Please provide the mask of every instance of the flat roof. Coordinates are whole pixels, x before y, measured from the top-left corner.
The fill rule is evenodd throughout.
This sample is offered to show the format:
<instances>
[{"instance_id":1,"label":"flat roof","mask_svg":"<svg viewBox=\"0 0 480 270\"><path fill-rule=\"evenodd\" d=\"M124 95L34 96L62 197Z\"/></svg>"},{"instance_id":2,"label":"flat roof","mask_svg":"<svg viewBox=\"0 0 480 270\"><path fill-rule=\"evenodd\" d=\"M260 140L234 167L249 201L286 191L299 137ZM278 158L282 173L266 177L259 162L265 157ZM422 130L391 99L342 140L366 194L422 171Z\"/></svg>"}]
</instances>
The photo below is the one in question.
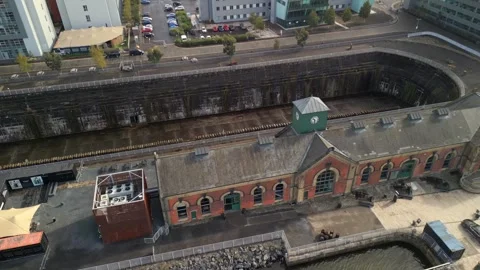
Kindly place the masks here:
<instances>
[{"instance_id":1,"label":"flat roof","mask_svg":"<svg viewBox=\"0 0 480 270\"><path fill-rule=\"evenodd\" d=\"M80 162L76 161L68 161L58 162L42 164L30 166L16 168L12 169L0 170L0 181L5 180L17 179L19 178L35 176L64 171L74 170L76 168L80 166Z\"/></svg>"},{"instance_id":2,"label":"flat roof","mask_svg":"<svg viewBox=\"0 0 480 270\"><path fill-rule=\"evenodd\" d=\"M55 44L54 48L62 48L83 47L95 45L100 45L113 39L117 38L118 36L123 35L123 26L119 26L115 27L94 27L83 29L79 29L69 30L61 32L56 43Z\"/></svg>"}]
</instances>

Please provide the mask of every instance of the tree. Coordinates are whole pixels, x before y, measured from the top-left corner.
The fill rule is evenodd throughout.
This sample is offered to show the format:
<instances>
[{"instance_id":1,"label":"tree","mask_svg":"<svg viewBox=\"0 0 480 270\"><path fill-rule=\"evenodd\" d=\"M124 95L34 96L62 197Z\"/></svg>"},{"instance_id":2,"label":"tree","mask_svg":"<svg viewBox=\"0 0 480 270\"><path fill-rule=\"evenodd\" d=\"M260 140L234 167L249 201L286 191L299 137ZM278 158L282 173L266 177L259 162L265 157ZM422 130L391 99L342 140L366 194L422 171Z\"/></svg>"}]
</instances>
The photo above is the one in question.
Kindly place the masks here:
<instances>
[{"instance_id":1,"label":"tree","mask_svg":"<svg viewBox=\"0 0 480 270\"><path fill-rule=\"evenodd\" d=\"M141 21L140 18L140 13L139 2L138 0L134 0L132 3L131 11L132 13L132 19L134 23L139 25Z\"/></svg>"},{"instance_id":2,"label":"tree","mask_svg":"<svg viewBox=\"0 0 480 270\"><path fill-rule=\"evenodd\" d=\"M129 0L123 0L123 18L125 23L131 23L132 21L132 8L131 1Z\"/></svg>"},{"instance_id":3,"label":"tree","mask_svg":"<svg viewBox=\"0 0 480 270\"><path fill-rule=\"evenodd\" d=\"M371 6L369 2L369 0L366 0L362 7L361 8L359 12L359 16L362 18L364 18L364 22L369 16L371 11Z\"/></svg>"},{"instance_id":4,"label":"tree","mask_svg":"<svg viewBox=\"0 0 480 270\"><path fill-rule=\"evenodd\" d=\"M92 46L90 49L90 52L91 56L97 67L104 69L107 65L103 49L96 46Z\"/></svg>"},{"instance_id":5,"label":"tree","mask_svg":"<svg viewBox=\"0 0 480 270\"><path fill-rule=\"evenodd\" d=\"M345 9L342 15L342 20L345 22L347 22L351 20L352 14L350 7L347 7L347 9Z\"/></svg>"},{"instance_id":6,"label":"tree","mask_svg":"<svg viewBox=\"0 0 480 270\"><path fill-rule=\"evenodd\" d=\"M253 25L254 29L263 30L265 27L265 25L262 17L257 15L258 14L252 13L251 13L248 20Z\"/></svg>"},{"instance_id":7,"label":"tree","mask_svg":"<svg viewBox=\"0 0 480 270\"><path fill-rule=\"evenodd\" d=\"M329 25L334 25L335 23L335 12L333 8L329 8L326 12L325 17L325 22Z\"/></svg>"},{"instance_id":8,"label":"tree","mask_svg":"<svg viewBox=\"0 0 480 270\"><path fill-rule=\"evenodd\" d=\"M163 53L161 51L159 46L154 46L156 47L150 48L147 52L147 58L150 62L154 63L158 63L162 57L163 55Z\"/></svg>"},{"instance_id":9,"label":"tree","mask_svg":"<svg viewBox=\"0 0 480 270\"><path fill-rule=\"evenodd\" d=\"M309 14L307 18L307 22L310 27L316 27L318 25L320 18L315 11L316 10L312 10Z\"/></svg>"},{"instance_id":10,"label":"tree","mask_svg":"<svg viewBox=\"0 0 480 270\"><path fill-rule=\"evenodd\" d=\"M278 50L280 47L280 43L278 39L275 39L274 42L273 48L276 50Z\"/></svg>"},{"instance_id":11,"label":"tree","mask_svg":"<svg viewBox=\"0 0 480 270\"><path fill-rule=\"evenodd\" d=\"M308 31L304 28L295 31L295 37L297 41L297 45L304 47L306 44L307 38L308 40L309 35Z\"/></svg>"},{"instance_id":12,"label":"tree","mask_svg":"<svg viewBox=\"0 0 480 270\"><path fill-rule=\"evenodd\" d=\"M235 46L236 40L233 36L229 35L225 35L222 42L224 47L223 48L223 52L232 58L235 53L236 48Z\"/></svg>"},{"instance_id":13,"label":"tree","mask_svg":"<svg viewBox=\"0 0 480 270\"><path fill-rule=\"evenodd\" d=\"M18 54L16 60L17 64L18 62L19 67L22 72L26 72L28 76L29 78L30 76L29 72L30 72L32 68L32 64L29 62L29 58L26 56L22 54Z\"/></svg>"},{"instance_id":14,"label":"tree","mask_svg":"<svg viewBox=\"0 0 480 270\"><path fill-rule=\"evenodd\" d=\"M50 69L59 71L61 70L62 62L62 58L59 54L51 53L45 53L44 55L44 59L45 63Z\"/></svg>"}]
</instances>

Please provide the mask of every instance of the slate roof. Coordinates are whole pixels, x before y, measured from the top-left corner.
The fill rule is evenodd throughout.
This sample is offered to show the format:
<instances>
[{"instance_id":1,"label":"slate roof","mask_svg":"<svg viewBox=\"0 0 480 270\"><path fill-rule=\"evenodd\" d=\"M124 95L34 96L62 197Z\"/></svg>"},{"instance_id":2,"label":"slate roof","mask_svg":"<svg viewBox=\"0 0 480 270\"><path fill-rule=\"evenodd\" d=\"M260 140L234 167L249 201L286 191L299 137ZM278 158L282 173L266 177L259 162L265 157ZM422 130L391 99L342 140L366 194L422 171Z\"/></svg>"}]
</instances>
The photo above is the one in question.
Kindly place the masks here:
<instances>
[{"instance_id":1,"label":"slate roof","mask_svg":"<svg viewBox=\"0 0 480 270\"><path fill-rule=\"evenodd\" d=\"M320 98L316 97L310 97L302 99L294 101L293 102L294 106L303 114L307 114L319 112L324 111L328 111L330 110L326 105Z\"/></svg>"},{"instance_id":2,"label":"slate roof","mask_svg":"<svg viewBox=\"0 0 480 270\"><path fill-rule=\"evenodd\" d=\"M413 121L408 117L408 113L398 113L394 112L389 115L395 122L395 126L389 127L382 126L377 117L373 118L363 119L367 127L361 132L356 132L348 121L330 126L327 130L322 133L322 136L336 147L347 156L356 161L366 160L386 156L400 154L447 145L469 142L480 127L480 107L478 108L468 109L450 112L448 116L438 116L434 109L416 111L421 114L423 119L419 121Z\"/></svg>"},{"instance_id":3,"label":"slate roof","mask_svg":"<svg viewBox=\"0 0 480 270\"><path fill-rule=\"evenodd\" d=\"M291 137L275 138L272 144L261 145L257 142L230 146L210 150L208 155L198 157L193 152L161 157L157 160L160 184L159 186L162 197L203 190L218 187L226 186L254 180L294 173L298 168L312 139L315 134L308 134Z\"/></svg>"}]
</instances>

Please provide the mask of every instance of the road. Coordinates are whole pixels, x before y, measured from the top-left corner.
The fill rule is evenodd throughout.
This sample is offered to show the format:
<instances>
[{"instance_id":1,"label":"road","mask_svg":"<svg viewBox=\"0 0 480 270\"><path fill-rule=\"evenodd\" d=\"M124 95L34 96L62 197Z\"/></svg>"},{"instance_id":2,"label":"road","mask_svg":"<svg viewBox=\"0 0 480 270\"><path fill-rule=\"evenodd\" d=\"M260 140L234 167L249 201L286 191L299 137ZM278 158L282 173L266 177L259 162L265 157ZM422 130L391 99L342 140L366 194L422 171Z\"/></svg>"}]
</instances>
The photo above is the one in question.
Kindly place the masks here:
<instances>
[{"instance_id":1,"label":"road","mask_svg":"<svg viewBox=\"0 0 480 270\"><path fill-rule=\"evenodd\" d=\"M366 46L375 42L405 38L408 33L392 33L383 35L345 40L328 42L313 44L309 44L303 48L294 45L286 46L279 50L273 50L265 48L256 50L252 52L248 51L240 51L235 58L238 63L242 64L265 61L264 57L269 57L269 59L280 59L287 55L297 53L301 51L308 53L316 50L334 48L344 50L348 49L351 43L356 49L368 47ZM87 80L95 80L119 77L118 68L118 64L113 63L106 69L93 72L88 71L89 66L81 68L79 67L77 73L72 74L67 72L60 74L54 71L46 71L44 75L40 76L36 76L29 78L26 74L16 79L10 79L10 75L6 75L0 76L0 83L10 89L14 89L26 87L30 87L28 82L30 81L32 85L38 85L43 81L48 85L52 84L52 80L58 79L60 83L64 83L83 82ZM128 73L120 73L120 77L126 77L142 75L164 73L196 69L216 67L228 64L229 56L222 55L214 54L198 56L198 63L194 64L187 61L181 61L177 58L166 59L158 64L152 64L144 60L143 61L137 60L135 64L136 66L136 72Z\"/></svg>"}]
</instances>

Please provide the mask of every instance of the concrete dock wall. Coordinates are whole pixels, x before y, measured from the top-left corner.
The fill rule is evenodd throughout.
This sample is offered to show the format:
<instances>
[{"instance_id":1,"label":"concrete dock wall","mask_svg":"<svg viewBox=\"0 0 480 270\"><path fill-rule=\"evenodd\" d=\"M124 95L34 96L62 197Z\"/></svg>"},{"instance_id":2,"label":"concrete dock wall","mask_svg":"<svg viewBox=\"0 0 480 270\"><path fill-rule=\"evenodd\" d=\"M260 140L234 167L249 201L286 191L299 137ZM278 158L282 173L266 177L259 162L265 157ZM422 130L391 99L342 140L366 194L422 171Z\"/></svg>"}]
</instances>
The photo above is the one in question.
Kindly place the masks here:
<instances>
[{"instance_id":1,"label":"concrete dock wall","mask_svg":"<svg viewBox=\"0 0 480 270\"><path fill-rule=\"evenodd\" d=\"M420 57L392 50L375 48L349 52L227 67L92 82L5 91L0 91L0 143L34 139L143 124L244 110L276 105L288 104L295 100L313 95L322 98L329 98L371 92L379 92L394 96L412 105L420 105L446 101L456 99L464 93L463 84L451 71Z\"/></svg>"}]
</instances>

